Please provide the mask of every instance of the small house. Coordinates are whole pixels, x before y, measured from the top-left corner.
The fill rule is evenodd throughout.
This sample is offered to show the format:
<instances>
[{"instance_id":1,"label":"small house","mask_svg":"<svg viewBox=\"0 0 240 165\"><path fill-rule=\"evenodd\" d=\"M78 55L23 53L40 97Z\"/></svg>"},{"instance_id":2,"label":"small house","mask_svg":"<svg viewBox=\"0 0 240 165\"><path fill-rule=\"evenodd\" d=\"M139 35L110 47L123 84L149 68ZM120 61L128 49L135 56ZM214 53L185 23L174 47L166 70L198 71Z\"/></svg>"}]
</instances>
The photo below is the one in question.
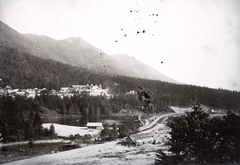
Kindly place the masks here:
<instances>
[{"instance_id":1,"label":"small house","mask_svg":"<svg viewBox=\"0 0 240 165\"><path fill-rule=\"evenodd\" d=\"M103 95L107 96L107 94L106 90L102 89L92 89L90 92L90 96L105 96Z\"/></svg>"},{"instance_id":2,"label":"small house","mask_svg":"<svg viewBox=\"0 0 240 165\"><path fill-rule=\"evenodd\" d=\"M87 125L88 130L89 129L93 129L102 130L103 128L103 124L98 122L88 122Z\"/></svg>"},{"instance_id":3,"label":"small house","mask_svg":"<svg viewBox=\"0 0 240 165\"><path fill-rule=\"evenodd\" d=\"M27 92L26 89L19 89L15 94L16 96L20 96L25 97L27 96Z\"/></svg>"},{"instance_id":4,"label":"small house","mask_svg":"<svg viewBox=\"0 0 240 165\"><path fill-rule=\"evenodd\" d=\"M83 91L87 90L87 85L72 85L71 87L73 88L75 92L81 93Z\"/></svg>"},{"instance_id":5,"label":"small house","mask_svg":"<svg viewBox=\"0 0 240 165\"><path fill-rule=\"evenodd\" d=\"M69 92L69 87L61 87L60 91L59 92L60 94L64 94Z\"/></svg>"},{"instance_id":6,"label":"small house","mask_svg":"<svg viewBox=\"0 0 240 165\"><path fill-rule=\"evenodd\" d=\"M49 91L49 95L56 95L54 96L58 95L58 92L57 91L52 89L53 90Z\"/></svg>"},{"instance_id":7,"label":"small house","mask_svg":"<svg viewBox=\"0 0 240 165\"><path fill-rule=\"evenodd\" d=\"M137 92L134 90L127 92L126 95L133 95L133 96L137 95Z\"/></svg>"},{"instance_id":8,"label":"small house","mask_svg":"<svg viewBox=\"0 0 240 165\"><path fill-rule=\"evenodd\" d=\"M6 96L4 95L6 94L4 90L4 89L0 88L0 97Z\"/></svg>"},{"instance_id":9,"label":"small house","mask_svg":"<svg viewBox=\"0 0 240 165\"><path fill-rule=\"evenodd\" d=\"M3 89L7 95L11 93L12 89L11 87L7 85L7 87L6 85Z\"/></svg>"},{"instance_id":10,"label":"small house","mask_svg":"<svg viewBox=\"0 0 240 165\"><path fill-rule=\"evenodd\" d=\"M35 89L28 89L27 88L26 93L27 98L35 98L36 94L36 93Z\"/></svg>"}]
</instances>

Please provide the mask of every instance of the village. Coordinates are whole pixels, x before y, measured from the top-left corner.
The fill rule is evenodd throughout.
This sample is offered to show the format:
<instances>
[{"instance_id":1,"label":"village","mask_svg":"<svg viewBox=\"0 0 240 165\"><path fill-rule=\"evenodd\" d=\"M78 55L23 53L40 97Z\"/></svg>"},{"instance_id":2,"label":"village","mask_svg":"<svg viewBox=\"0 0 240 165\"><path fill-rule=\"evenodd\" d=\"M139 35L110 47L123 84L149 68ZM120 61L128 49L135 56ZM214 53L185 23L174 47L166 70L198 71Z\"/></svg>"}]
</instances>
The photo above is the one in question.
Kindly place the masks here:
<instances>
[{"instance_id":1,"label":"village","mask_svg":"<svg viewBox=\"0 0 240 165\"><path fill-rule=\"evenodd\" d=\"M49 94L48 95L58 96L62 99L65 97L72 97L75 95L85 94L91 96L104 96L109 99L113 97L113 95L108 93L108 89L102 89L102 84L96 85L90 84L92 85L86 84L88 85L72 85L68 87L61 87L59 91L57 91L53 89L50 90L46 88L40 88L42 89L36 88L18 89L14 89L10 86L8 85L2 88L1 86L0 89L0 97L6 96L10 96L14 98L16 96L21 96L29 98L34 98L37 96Z\"/></svg>"}]
</instances>

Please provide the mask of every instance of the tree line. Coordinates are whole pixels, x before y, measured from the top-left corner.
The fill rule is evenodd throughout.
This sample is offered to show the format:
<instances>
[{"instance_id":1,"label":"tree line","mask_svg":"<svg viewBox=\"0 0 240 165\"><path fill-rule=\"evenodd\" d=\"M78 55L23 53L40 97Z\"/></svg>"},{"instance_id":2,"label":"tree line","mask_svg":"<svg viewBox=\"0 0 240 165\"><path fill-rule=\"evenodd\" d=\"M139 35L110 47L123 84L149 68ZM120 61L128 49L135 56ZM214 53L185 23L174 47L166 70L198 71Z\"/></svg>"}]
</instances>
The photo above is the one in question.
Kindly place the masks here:
<instances>
[{"instance_id":1,"label":"tree line","mask_svg":"<svg viewBox=\"0 0 240 165\"><path fill-rule=\"evenodd\" d=\"M41 95L36 97L34 101L37 105L45 107L51 110L54 110L61 114L65 116L73 115L88 116L93 116L110 115L113 113L117 113L122 109L137 109L138 107L138 100L137 102L136 96L130 96L126 97L122 95L114 97L109 99L103 96L96 97L85 95L77 95L70 98L68 97L64 97L63 99L58 96L56 96L45 94L47 95Z\"/></svg>"},{"instance_id":2,"label":"tree line","mask_svg":"<svg viewBox=\"0 0 240 165\"><path fill-rule=\"evenodd\" d=\"M14 99L11 97L2 97L4 98L0 98L0 131L3 137L3 141L5 142L29 140L30 142L33 138L37 138L37 139L45 137L56 137L55 131L54 128L47 129L42 127L42 121L39 113L38 106L35 102L35 100L33 99L28 99L24 97L15 97Z\"/></svg>"}]
</instances>

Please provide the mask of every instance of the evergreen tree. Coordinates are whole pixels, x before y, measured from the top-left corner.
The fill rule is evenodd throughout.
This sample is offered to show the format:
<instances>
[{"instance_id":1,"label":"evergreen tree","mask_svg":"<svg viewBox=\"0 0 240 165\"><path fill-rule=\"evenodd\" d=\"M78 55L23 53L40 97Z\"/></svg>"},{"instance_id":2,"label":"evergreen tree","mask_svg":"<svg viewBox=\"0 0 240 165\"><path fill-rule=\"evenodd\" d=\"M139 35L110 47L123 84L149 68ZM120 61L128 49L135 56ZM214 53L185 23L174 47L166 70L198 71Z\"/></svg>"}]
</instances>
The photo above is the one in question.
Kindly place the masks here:
<instances>
[{"instance_id":1,"label":"evergreen tree","mask_svg":"<svg viewBox=\"0 0 240 165\"><path fill-rule=\"evenodd\" d=\"M121 138L129 136L130 132L130 129L126 126L121 126L119 129L119 137Z\"/></svg>"},{"instance_id":2,"label":"evergreen tree","mask_svg":"<svg viewBox=\"0 0 240 165\"><path fill-rule=\"evenodd\" d=\"M186 112L185 116L173 118L168 124L171 129L169 141L165 144L170 147L169 151L173 154L169 157L160 150L157 154L156 164L169 164L174 163L182 164L187 163L202 164L211 163L239 163L239 148L240 132L239 134L240 117L233 114L228 114L223 120L218 118L214 118L210 119L208 114L202 111L200 104L193 104L193 112Z\"/></svg>"},{"instance_id":3,"label":"evergreen tree","mask_svg":"<svg viewBox=\"0 0 240 165\"><path fill-rule=\"evenodd\" d=\"M153 95L151 91L139 85L137 89L137 93L138 97L137 97L140 104L143 110L148 111L150 111L150 103L152 103L153 99Z\"/></svg>"},{"instance_id":4,"label":"evergreen tree","mask_svg":"<svg viewBox=\"0 0 240 165\"><path fill-rule=\"evenodd\" d=\"M33 124L34 132L35 136L41 136L42 134L43 129L42 125L42 121L40 116L38 112L36 112L34 117Z\"/></svg>"},{"instance_id":5,"label":"evergreen tree","mask_svg":"<svg viewBox=\"0 0 240 165\"><path fill-rule=\"evenodd\" d=\"M240 162L240 116L238 116L235 114L229 111L226 116L223 117L224 120L221 126L222 140L221 139L222 145L221 152L220 152L225 159L230 158L229 162L230 161L234 161L232 162L239 164Z\"/></svg>"},{"instance_id":6,"label":"evergreen tree","mask_svg":"<svg viewBox=\"0 0 240 165\"><path fill-rule=\"evenodd\" d=\"M117 129L112 129L111 131L110 129L109 136L109 140L113 140L117 139L119 134L118 133Z\"/></svg>"},{"instance_id":7,"label":"evergreen tree","mask_svg":"<svg viewBox=\"0 0 240 165\"><path fill-rule=\"evenodd\" d=\"M49 137L53 138L57 137L57 133L55 132L55 128L53 124L51 124L50 127L48 135Z\"/></svg>"},{"instance_id":8,"label":"evergreen tree","mask_svg":"<svg viewBox=\"0 0 240 165\"><path fill-rule=\"evenodd\" d=\"M85 134L83 137L84 144L85 143L91 143L92 136L89 134Z\"/></svg>"}]
</instances>

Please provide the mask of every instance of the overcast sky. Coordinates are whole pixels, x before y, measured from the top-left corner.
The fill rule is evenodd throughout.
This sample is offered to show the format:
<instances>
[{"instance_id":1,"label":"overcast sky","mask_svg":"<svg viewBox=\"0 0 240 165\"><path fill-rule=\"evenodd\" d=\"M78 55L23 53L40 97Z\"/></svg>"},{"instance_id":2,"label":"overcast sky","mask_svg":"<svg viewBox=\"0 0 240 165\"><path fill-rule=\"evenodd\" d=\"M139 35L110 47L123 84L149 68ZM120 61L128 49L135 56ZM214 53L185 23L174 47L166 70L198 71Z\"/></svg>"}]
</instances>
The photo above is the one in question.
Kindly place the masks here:
<instances>
[{"instance_id":1,"label":"overcast sky","mask_svg":"<svg viewBox=\"0 0 240 165\"><path fill-rule=\"evenodd\" d=\"M181 82L215 88L220 88L240 91L240 0L0 0L0 20L21 33L30 33L48 36L55 39L64 39L70 37L80 37L100 49L108 55L119 54L127 54L155 68L164 74Z\"/></svg>"}]
</instances>

